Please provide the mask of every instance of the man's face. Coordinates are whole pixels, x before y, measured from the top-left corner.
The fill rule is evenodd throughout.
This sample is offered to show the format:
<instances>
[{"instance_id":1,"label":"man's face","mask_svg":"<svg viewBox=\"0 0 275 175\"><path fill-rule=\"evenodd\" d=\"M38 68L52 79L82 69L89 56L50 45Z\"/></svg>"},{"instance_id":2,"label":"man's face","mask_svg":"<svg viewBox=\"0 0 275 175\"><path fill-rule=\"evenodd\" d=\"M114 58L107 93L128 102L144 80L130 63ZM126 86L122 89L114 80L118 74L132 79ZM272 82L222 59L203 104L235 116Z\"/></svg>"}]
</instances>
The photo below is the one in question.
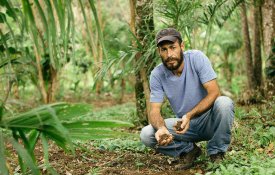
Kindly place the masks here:
<instances>
[{"instance_id":1,"label":"man's face","mask_svg":"<svg viewBox=\"0 0 275 175\"><path fill-rule=\"evenodd\" d=\"M162 61L165 66L168 69L172 71L176 70L179 68L183 61L183 44L180 45L178 41L174 42L175 43L168 41L165 42L159 46L158 50L159 50L160 57L162 58Z\"/></svg>"}]
</instances>

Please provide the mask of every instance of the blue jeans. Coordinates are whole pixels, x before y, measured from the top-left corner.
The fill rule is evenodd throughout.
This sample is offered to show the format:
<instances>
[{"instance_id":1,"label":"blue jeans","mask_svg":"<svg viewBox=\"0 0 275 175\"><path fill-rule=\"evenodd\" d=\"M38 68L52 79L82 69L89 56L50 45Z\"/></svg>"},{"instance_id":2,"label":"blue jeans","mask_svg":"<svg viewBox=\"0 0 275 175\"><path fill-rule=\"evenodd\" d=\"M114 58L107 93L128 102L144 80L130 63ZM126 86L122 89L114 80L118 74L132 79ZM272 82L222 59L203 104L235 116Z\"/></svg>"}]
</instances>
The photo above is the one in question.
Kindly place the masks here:
<instances>
[{"instance_id":1,"label":"blue jeans","mask_svg":"<svg viewBox=\"0 0 275 175\"><path fill-rule=\"evenodd\" d=\"M155 134L156 130L150 125L145 126L142 130L140 136L142 142L147 146L156 149L156 151L174 157L178 156L183 153L187 153L193 149L193 143L201 141L208 141L207 146L207 151L208 155L216 154L219 152L226 152L230 143L231 137L231 128L233 123L234 117L234 106L233 102L229 97L221 96L216 99L212 108L207 111L201 115L191 119L190 123L190 127L185 134L176 134L173 127L180 118L171 118L165 119L166 126L169 131L173 136L173 142L166 146L158 146L155 138Z\"/></svg>"}]
</instances>

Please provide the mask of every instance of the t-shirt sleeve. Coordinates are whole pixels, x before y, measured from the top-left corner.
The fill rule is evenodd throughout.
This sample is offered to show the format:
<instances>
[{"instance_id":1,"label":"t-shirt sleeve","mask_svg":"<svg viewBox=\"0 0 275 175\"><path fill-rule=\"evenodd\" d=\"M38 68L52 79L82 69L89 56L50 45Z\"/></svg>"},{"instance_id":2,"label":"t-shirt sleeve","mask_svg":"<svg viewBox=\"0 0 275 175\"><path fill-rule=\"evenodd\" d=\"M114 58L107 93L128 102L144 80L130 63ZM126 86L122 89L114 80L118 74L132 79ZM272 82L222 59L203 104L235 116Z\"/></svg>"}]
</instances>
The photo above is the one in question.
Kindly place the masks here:
<instances>
[{"instance_id":1,"label":"t-shirt sleeve","mask_svg":"<svg viewBox=\"0 0 275 175\"><path fill-rule=\"evenodd\" d=\"M218 77L213 69L210 61L206 55L199 51L198 52L194 58L196 71L197 72L200 80L203 85L205 83L216 78Z\"/></svg>"},{"instance_id":2,"label":"t-shirt sleeve","mask_svg":"<svg viewBox=\"0 0 275 175\"><path fill-rule=\"evenodd\" d=\"M152 73L150 77L150 91L151 89L150 96L150 102L162 103L164 98L164 94L163 87L162 87L160 79L155 75Z\"/></svg>"}]
</instances>

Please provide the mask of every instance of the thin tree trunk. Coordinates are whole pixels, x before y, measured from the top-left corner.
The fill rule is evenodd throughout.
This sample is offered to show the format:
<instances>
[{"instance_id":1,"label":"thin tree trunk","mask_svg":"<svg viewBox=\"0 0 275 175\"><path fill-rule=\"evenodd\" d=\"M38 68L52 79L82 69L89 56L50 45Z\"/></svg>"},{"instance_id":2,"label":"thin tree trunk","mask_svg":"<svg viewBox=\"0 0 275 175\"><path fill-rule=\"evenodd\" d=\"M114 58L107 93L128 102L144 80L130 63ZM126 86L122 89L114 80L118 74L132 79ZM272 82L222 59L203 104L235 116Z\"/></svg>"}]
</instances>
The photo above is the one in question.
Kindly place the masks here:
<instances>
[{"instance_id":1,"label":"thin tree trunk","mask_svg":"<svg viewBox=\"0 0 275 175\"><path fill-rule=\"evenodd\" d=\"M18 81L16 81L13 85L13 94L15 99L19 99L20 97L19 96L19 92Z\"/></svg>"},{"instance_id":2,"label":"thin tree trunk","mask_svg":"<svg viewBox=\"0 0 275 175\"><path fill-rule=\"evenodd\" d=\"M125 95L125 91L126 83L124 78L122 78L120 84L121 88L120 93L120 97L118 101L118 102L120 105L123 101Z\"/></svg>"},{"instance_id":3,"label":"thin tree trunk","mask_svg":"<svg viewBox=\"0 0 275 175\"><path fill-rule=\"evenodd\" d=\"M248 88L251 90L253 90L255 87L254 79L253 62L251 48L251 44L249 35L248 22L247 18L246 7L245 2L241 3L241 10L242 26L242 30L244 41L245 49L246 69L248 84Z\"/></svg>"},{"instance_id":4,"label":"thin tree trunk","mask_svg":"<svg viewBox=\"0 0 275 175\"><path fill-rule=\"evenodd\" d=\"M100 71L102 69L103 65L103 50L99 40L99 37L97 40L97 45L98 57L97 61L98 71ZM102 18L101 7L100 0L98 0L97 3L97 10L99 23L101 32L103 31L103 25ZM103 83L101 79L98 79L96 83L96 94L99 95L101 94L102 85ZM98 33L100 32L99 30Z\"/></svg>"},{"instance_id":5,"label":"thin tree trunk","mask_svg":"<svg viewBox=\"0 0 275 175\"><path fill-rule=\"evenodd\" d=\"M152 0L137 0L136 7L136 19L135 17L136 23L136 35L140 43L142 44L143 50L145 50L148 44L153 37L152 38L152 33L154 33L153 9L153 4ZM143 64L139 73L142 82L144 98L143 107L145 107L144 111L146 120L147 120L150 112L150 95L148 79L148 74L149 70L148 66L149 62L147 62ZM140 58L143 53L140 53L138 58L136 59L140 59Z\"/></svg>"},{"instance_id":6,"label":"thin tree trunk","mask_svg":"<svg viewBox=\"0 0 275 175\"><path fill-rule=\"evenodd\" d=\"M144 96L143 90L144 91L141 77L140 72L136 72L135 75L135 89L136 103L137 115L139 119L139 122L144 125L148 123L147 121L147 117L146 115L147 113L145 108L146 108ZM136 0L129 0L131 17L130 21L130 25L131 31L136 37L136 24L135 26L136 18ZM133 39L132 44L135 47L137 47L137 45ZM140 58L140 54L139 52L136 56L136 60Z\"/></svg>"},{"instance_id":7,"label":"thin tree trunk","mask_svg":"<svg viewBox=\"0 0 275 175\"><path fill-rule=\"evenodd\" d=\"M147 75L147 71L144 67L143 69L141 69L140 73L142 81L143 88L145 97L146 109L147 116L151 115L150 114L150 91Z\"/></svg>"},{"instance_id":8,"label":"thin tree trunk","mask_svg":"<svg viewBox=\"0 0 275 175\"><path fill-rule=\"evenodd\" d=\"M48 96L47 94L48 100L47 99L48 103L51 103L55 101L55 96L57 85L57 72L51 65L50 68L50 79L48 87Z\"/></svg>"},{"instance_id":9,"label":"thin tree trunk","mask_svg":"<svg viewBox=\"0 0 275 175\"><path fill-rule=\"evenodd\" d=\"M41 60L40 56L37 51L37 49L35 46L34 49L36 60L36 64L38 75L38 79L40 91L41 94L43 99L43 102L47 104L48 102L47 92L46 89L44 80L42 70L41 64Z\"/></svg>"},{"instance_id":10,"label":"thin tree trunk","mask_svg":"<svg viewBox=\"0 0 275 175\"><path fill-rule=\"evenodd\" d=\"M264 0L264 2L262 6L262 10L263 34L264 52L265 57L267 57L270 55L272 46L272 40L274 39L275 35L275 1L273 0Z\"/></svg>"},{"instance_id":11,"label":"thin tree trunk","mask_svg":"<svg viewBox=\"0 0 275 175\"><path fill-rule=\"evenodd\" d=\"M253 41L254 49L254 57L253 55L254 61L254 67L253 65L254 71L256 89L258 89L261 87L262 79L262 66L261 49L261 44L260 21L260 7L254 2L255 4L253 9L254 27L254 43Z\"/></svg>"},{"instance_id":12,"label":"thin tree trunk","mask_svg":"<svg viewBox=\"0 0 275 175\"><path fill-rule=\"evenodd\" d=\"M229 61L228 58L229 60L229 54L228 53L224 53L224 62L225 68L224 66L225 70L225 77L227 81L227 83L229 87L228 88L231 86L232 74L231 73Z\"/></svg>"},{"instance_id":13,"label":"thin tree trunk","mask_svg":"<svg viewBox=\"0 0 275 175\"><path fill-rule=\"evenodd\" d=\"M271 98L272 101L272 98L275 94L275 77L274 73L275 61L274 62L275 56L275 50L274 52L275 46L275 4L274 0L264 0L264 2L262 6L262 12L263 32L263 40L264 46L265 58L267 58L265 66L266 78L265 86L267 87L266 95L267 99Z\"/></svg>"}]
</instances>

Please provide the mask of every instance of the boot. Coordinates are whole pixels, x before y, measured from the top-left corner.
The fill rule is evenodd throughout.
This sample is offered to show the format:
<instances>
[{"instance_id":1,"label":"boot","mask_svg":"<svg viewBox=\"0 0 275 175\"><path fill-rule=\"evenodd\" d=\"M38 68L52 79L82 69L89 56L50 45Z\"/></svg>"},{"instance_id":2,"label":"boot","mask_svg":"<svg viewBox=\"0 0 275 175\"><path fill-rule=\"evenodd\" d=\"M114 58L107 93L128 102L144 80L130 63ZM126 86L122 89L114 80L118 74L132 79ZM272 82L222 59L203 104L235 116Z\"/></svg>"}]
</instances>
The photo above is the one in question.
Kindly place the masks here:
<instances>
[{"instance_id":1,"label":"boot","mask_svg":"<svg viewBox=\"0 0 275 175\"><path fill-rule=\"evenodd\" d=\"M181 164L177 165L176 165L175 169L178 170L185 170L191 168L193 165L194 167L194 162L202 153L201 149L195 144L194 145L193 151L192 149L191 151L187 153L182 153L184 154L180 155L180 158L183 160Z\"/></svg>"}]
</instances>

